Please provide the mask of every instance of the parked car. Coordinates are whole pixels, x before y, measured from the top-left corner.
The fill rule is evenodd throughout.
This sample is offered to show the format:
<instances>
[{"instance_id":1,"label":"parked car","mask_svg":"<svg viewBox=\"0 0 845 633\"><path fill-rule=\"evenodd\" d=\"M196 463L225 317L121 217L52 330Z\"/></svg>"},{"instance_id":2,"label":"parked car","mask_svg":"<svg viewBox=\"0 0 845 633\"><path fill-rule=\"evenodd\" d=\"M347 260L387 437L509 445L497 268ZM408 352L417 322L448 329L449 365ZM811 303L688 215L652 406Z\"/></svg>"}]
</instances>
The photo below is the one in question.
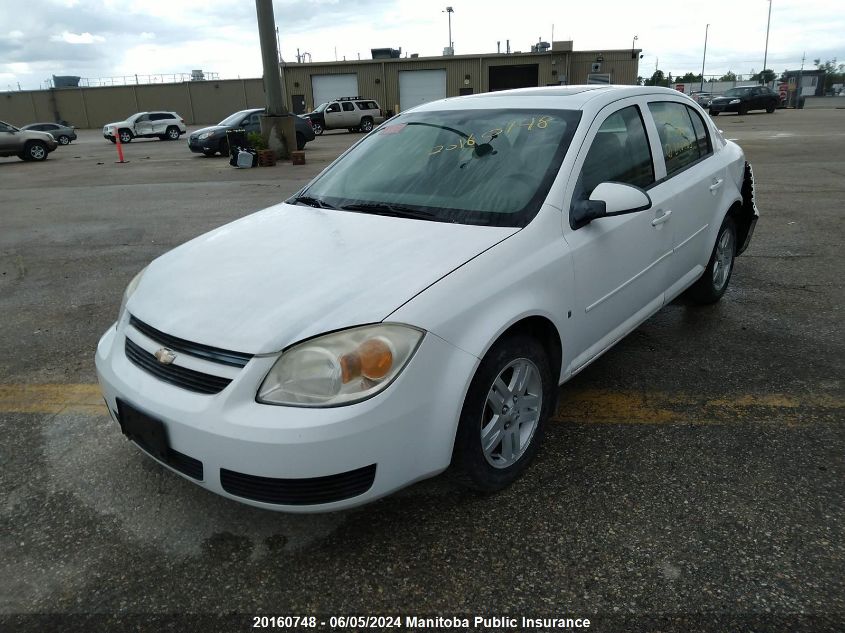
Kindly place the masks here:
<instances>
[{"instance_id":1,"label":"parked car","mask_svg":"<svg viewBox=\"0 0 845 633\"><path fill-rule=\"evenodd\" d=\"M190 134L188 142L188 146L191 151L211 156L217 153L223 156L229 155L229 149L227 135L228 130L243 128L247 133L260 131L259 116L266 111L262 108L255 108L240 111L233 113L216 125L200 129ZM303 150L308 142L314 140L315 134L309 122L290 114L294 117L297 150Z\"/></svg>"},{"instance_id":2,"label":"parked car","mask_svg":"<svg viewBox=\"0 0 845 633\"><path fill-rule=\"evenodd\" d=\"M125 120L106 124L103 128L103 137L115 143L115 129L122 143L129 143L135 138L158 138L162 140L178 140L181 135L186 133L187 129L183 118L175 112L157 111L136 113Z\"/></svg>"},{"instance_id":3,"label":"parked car","mask_svg":"<svg viewBox=\"0 0 845 633\"><path fill-rule=\"evenodd\" d=\"M48 154L55 150L59 144L50 133L33 130L20 129L10 124L0 121L0 157L16 156L26 161L41 161L46 160Z\"/></svg>"},{"instance_id":4,"label":"parked car","mask_svg":"<svg viewBox=\"0 0 845 633\"><path fill-rule=\"evenodd\" d=\"M369 132L377 125L384 121L384 115L379 105L375 100L359 97L345 97L321 104L313 111L304 115L311 121L315 134L320 135L327 129L340 129L347 128L350 132L355 131Z\"/></svg>"},{"instance_id":5,"label":"parked car","mask_svg":"<svg viewBox=\"0 0 845 633\"><path fill-rule=\"evenodd\" d=\"M67 145L72 141L77 139L77 135L73 126L58 124L60 123L34 123L22 127L21 130L30 130L46 132L50 133L60 145Z\"/></svg>"},{"instance_id":6,"label":"parked car","mask_svg":"<svg viewBox=\"0 0 845 633\"><path fill-rule=\"evenodd\" d=\"M654 87L592 85L515 90L435 101L404 112L359 142L290 199L201 236L157 258L129 282L115 323L100 340L95 357L98 375L110 413L131 441L175 472L217 494L263 508L300 512L327 511L362 504L451 467L458 480L485 492L501 489L520 476L537 453L547 419L555 411L558 388L683 291L694 304L719 302L729 285L735 257L747 247L757 220L752 172L739 146L726 140L699 106L674 90Z\"/></svg>"},{"instance_id":7,"label":"parked car","mask_svg":"<svg viewBox=\"0 0 845 633\"><path fill-rule=\"evenodd\" d=\"M778 93L765 86L749 86L733 88L726 91L723 96L713 98L709 106L709 113L714 116L724 112L735 112L740 115L744 115L753 110L764 110L768 113L773 113L780 104L780 98Z\"/></svg>"},{"instance_id":8,"label":"parked car","mask_svg":"<svg viewBox=\"0 0 845 633\"><path fill-rule=\"evenodd\" d=\"M708 92L694 92L689 96L700 105L704 107L708 107L713 98L712 93Z\"/></svg>"}]
</instances>

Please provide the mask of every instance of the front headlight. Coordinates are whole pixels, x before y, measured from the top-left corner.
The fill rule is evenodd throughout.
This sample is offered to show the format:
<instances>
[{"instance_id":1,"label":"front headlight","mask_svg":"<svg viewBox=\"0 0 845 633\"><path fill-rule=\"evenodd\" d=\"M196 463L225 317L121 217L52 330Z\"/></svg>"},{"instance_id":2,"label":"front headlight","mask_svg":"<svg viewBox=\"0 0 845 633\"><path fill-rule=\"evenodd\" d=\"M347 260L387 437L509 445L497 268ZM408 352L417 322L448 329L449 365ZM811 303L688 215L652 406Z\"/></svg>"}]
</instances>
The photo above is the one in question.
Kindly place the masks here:
<instances>
[{"instance_id":1,"label":"front headlight","mask_svg":"<svg viewBox=\"0 0 845 633\"><path fill-rule=\"evenodd\" d=\"M350 329L318 337L296 345L283 352L264 380L257 394L257 401L263 403L310 407L325 407L351 404L371 397L388 386L399 374L413 355L425 332L411 326L395 324L378 324Z\"/></svg>"},{"instance_id":2,"label":"front headlight","mask_svg":"<svg viewBox=\"0 0 845 633\"><path fill-rule=\"evenodd\" d=\"M198 140L203 140L210 137L214 135L214 131L209 131L211 132L206 132L202 133L198 136Z\"/></svg>"},{"instance_id":3,"label":"front headlight","mask_svg":"<svg viewBox=\"0 0 845 633\"><path fill-rule=\"evenodd\" d=\"M135 291L147 267L145 267L130 281L124 293L118 316L117 322L120 323L123 317L129 299Z\"/></svg>"},{"instance_id":4,"label":"front headlight","mask_svg":"<svg viewBox=\"0 0 845 633\"><path fill-rule=\"evenodd\" d=\"M729 104L732 105L740 103L740 99L734 99L730 101Z\"/></svg>"}]
</instances>

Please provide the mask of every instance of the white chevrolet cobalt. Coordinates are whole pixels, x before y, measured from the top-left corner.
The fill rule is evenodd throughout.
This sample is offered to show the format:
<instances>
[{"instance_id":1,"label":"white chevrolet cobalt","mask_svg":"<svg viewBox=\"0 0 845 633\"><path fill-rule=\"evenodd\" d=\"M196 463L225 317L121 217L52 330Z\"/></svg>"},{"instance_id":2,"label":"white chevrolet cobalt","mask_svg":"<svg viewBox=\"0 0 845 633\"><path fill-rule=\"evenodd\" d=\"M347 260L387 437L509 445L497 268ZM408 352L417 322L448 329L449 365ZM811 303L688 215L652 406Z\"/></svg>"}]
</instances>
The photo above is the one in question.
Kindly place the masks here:
<instances>
[{"instance_id":1,"label":"white chevrolet cobalt","mask_svg":"<svg viewBox=\"0 0 845 633\"><path fill-rule=\"evenodd\" d=\"M291 199L201 236L157 258L128 284L117 321L100 340L95 361L108 408L126 436L160 463L217 494L263 508L301 512L333 510L362 504L450 468L467 485L486 491L501 489L520 475L536 455L548 417L554 412L558 387L683 291L694 304L718 302L728 286L735 257L746 248L757 220L752 173L739 146L724 139L698 104L674 90L644 87L574 86L524 89L435 101L397 115L363 138Z\"/></svg>"}]
</instances>

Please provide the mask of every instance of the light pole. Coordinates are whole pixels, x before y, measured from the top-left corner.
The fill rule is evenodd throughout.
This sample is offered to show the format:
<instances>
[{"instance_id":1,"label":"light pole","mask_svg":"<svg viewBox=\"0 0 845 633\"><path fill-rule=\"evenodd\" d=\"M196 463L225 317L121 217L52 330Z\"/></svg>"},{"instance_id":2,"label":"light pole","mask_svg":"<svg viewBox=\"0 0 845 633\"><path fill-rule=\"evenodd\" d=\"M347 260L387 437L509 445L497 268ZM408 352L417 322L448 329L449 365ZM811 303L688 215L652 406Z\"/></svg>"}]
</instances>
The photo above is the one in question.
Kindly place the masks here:
<instances>
[{"instance_id":1,"label":"light pole","mask_svg":"<svg viewBox=\"0 0 845 633\"><path fill-rule=\"evenodd\" d=\"M704 73L706 57L707 42L709 30L709 22L706 26L704 46L703 59L702 64L701 79L700 92L703 92L704 80Z\"/></svg>"},{"instance_id":2,"label":"light pole","mask_svg":"<svg viewBox=\"0 0 845 633\"><path fill-rule=\"evenodd\" d=\"M771 16L772 0L768 0L769 4L768 16L767 25L766 40L764 54L764 60L763 69L761 73L761 83L768 83L763 81L765 70L766 72L767 56L767 51L768 45L770 24Z\"/></svg>"},{"instance_id":3,"label":"light pole","mask_svg":"<svg viewBox=\"0 0 845 633\"><path fill-rule=\"evenodd\" d=\"M632 59L636 58L635 48L635 44L638 39L638 35L634 35L633 37L632 44Z\"/></svg>"},{"instance_id":4,"label":"light pole","mask_svg":"<svg viewBox=\"0 0 845 633\"><path fill-rule=\"evenodd\" d=\"M451 15L454 11L453 7L447 6L444 12L448 13L447 14L448 20L448 35L449 33L448 47L453 50L453 45L451 35Z\"/></svg>"}]
</instances>

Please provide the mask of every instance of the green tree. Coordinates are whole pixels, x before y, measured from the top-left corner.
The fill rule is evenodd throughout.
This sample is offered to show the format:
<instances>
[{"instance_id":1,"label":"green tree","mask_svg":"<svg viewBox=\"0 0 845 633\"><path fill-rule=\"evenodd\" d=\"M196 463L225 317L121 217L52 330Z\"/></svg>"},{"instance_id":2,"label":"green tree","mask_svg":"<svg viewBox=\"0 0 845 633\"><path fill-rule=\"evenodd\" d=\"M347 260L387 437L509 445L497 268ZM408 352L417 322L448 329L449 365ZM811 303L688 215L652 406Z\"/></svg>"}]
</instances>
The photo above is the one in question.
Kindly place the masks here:
<instances>
[{"instance_id":1,"label":"green tree","mask_svg":"<svg viewBox=\"0 0 845 633\"><path fill-rule=\"evenodd\" d=\"M669 80L664 74L662 70L656 70L653 74L651 78L645 80L645 85L650 86L669 86Z\"/></svg>"},{"instance_id":2,"label":"green tree","mask_svg":"<svg viewBox=\"0 0 845 633\"><path fill-rule=\"evenodd\" d=\"M825 70L825 91L831 90L834 83L845 83L845 64L838 63L836 58L826 61L822 63L820 57L813 61L818 70Z\"/></svg>"},{"instance_id":3,"label":"green tree","mask_svg":"<svg viewBox=\"0 0 845 633\"><path fill-rule=\"evenodd\" d=\"M776 78L776 73L770 69L766 69L751 76L751 80L767 84L775 80Z\"/></svg>"},{"instance_id":4,"label":"green tree","mask_svg":"<svg viewBox=\"0 0 845 633\"><path fill-rule=\"evenodd\" d=\"M729 70L726 74L721 77L718 81L730 82L734 82L738 80L736 74Z\"/></svg>"},{"instance_id":5,"label":"green tree","mask_svg":"<svg viewBox=\"0 0 845 633\"><path fill-rule=\"evenodd\" d=\"M691 72L688 72L682 76L677 77L676 81L679 83L699 83L703 80L701 74L695 74Z\"/></svg>"}]
</instances>

